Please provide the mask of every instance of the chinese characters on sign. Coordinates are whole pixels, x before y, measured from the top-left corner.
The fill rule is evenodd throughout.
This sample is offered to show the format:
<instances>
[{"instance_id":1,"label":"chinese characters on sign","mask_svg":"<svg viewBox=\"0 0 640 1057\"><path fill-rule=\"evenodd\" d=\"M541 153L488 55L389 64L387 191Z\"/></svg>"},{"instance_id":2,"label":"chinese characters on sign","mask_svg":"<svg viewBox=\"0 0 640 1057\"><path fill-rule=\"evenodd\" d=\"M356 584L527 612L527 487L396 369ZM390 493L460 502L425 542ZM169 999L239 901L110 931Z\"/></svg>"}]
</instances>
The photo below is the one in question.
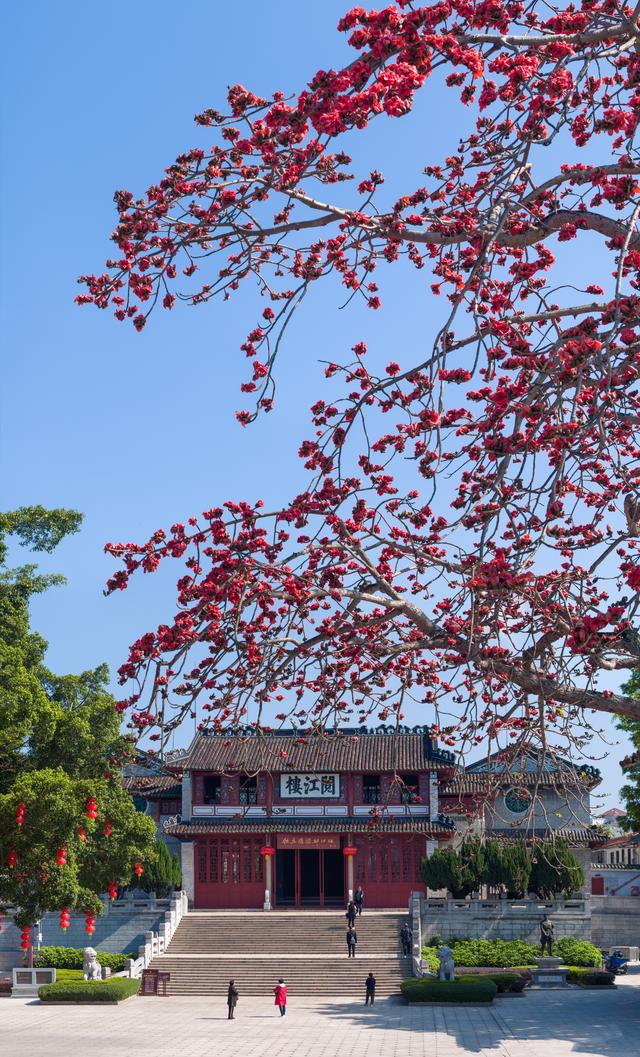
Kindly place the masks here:
<instances>
[{"instance_id":1,"label":"chinese characters on sign","mask_svg":"<svg viewBox=\"0 0 640 1057\"><path fill-rule=\"evenodd\" d=\"M280 794L282 798L338 798L340 794L340 774L317 774L295 773L293 774L281 774L280 779Z\"/></svg>"},{"instance_id":2,"label":"chinese characters on sign","mask_svg":"<svg viewBox=\"0 0 640 1057\"><path fill-rule=\"evenodd\" d=\"M340 834L322 834L318 835L300 834L283 834L281 833L277 835L277 847L283 849L287 848L294 849L298 848L303 849L317 850L326 849L340 849Z\"/></svg>"}]
</instances>

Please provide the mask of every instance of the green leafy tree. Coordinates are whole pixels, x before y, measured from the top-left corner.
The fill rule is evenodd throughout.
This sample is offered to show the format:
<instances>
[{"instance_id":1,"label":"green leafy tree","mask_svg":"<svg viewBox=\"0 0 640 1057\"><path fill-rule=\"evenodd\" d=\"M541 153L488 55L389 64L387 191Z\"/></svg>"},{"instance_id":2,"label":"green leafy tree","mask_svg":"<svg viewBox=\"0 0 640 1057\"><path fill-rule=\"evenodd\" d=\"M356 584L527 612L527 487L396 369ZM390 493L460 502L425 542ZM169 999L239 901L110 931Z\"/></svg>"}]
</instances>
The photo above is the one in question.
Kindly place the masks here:
<instances>
[{"instance_id":1,"label":"green leafy tree","mask_svg":"<svg viewBox=\"0 0 640 1057\"><path fill-rule=\"evenodd\" d=\"M14 535L24 547L50 552L67 534L77 531L82 518L77 512L31 507L0 515L0 784L0 905L18 906L16 921L22 928L33 924L45 911L68 908L97 914L103 909L99 896L112 884L126 884L136 861L154 860L154 822L138 813L121 783L121 769L130 752L130 740L122 735L114 700L108 692L106 666L77 675L55 676L43 664L47 646L44 639L30 628L29 603L31 596L65 580L58 575L41 576L34 564L7 570L7 536Z\"/></svg>"},{"instance_id":2,"label":"green leafy tree","mask_svg":"<svg viewBox=\"0 0 640 1057\"><path fill-rule=\"evenodd\" d=\"M637 763L633 763L625 772L626 780L620 791L620 795L626 809L626 817L620 820L621 827L627 831L636 832L640 831L640 753ZM640 723L624 717L618 720L617 727L628 734L635 751L634 756L640 749ZM640 671L634 671L626 682L621 687L622 692L630 696L640 698Z\"/></svg>"},{"instance_id":3,"label":"green leafy tree","mask_svg":"<svg viewBox=\"0 0 640 1057\"><path fill-rule=\"evenodd\" d=\"M145 872L139 885L146 891L153 892L158 896L165 896L169 894L175 885L177 855L172 857L164 841L157 839L155 846L155 855L148 868ZM180 873L178 866L178 874Z\"/></svg>"},{"instance_id":4,"label":"green leafy tree","mask_svg":"<svg viewBox=\"0 0 640 1057\"><path fill-rule=\"evenodd\" d=\"M426 886L433 889L446 889L455 898L464 898L473 891L477 884L477 878L473 876L470 868L463 862L459 853L451 848L438 849L429 857L422 860L421 868L423 880Z\"/></svg>"},{"instance_id":5,"label":"green leafy tree","mask_svg":"<svg viewBox=\"0 0 640 1057\"><path fill-rule=\"evenodd\" d=\"M502 850L503 878L502 883L506 884L508 896L512 898L521 898L529 891L531 867L531 857L524 840L518 839L511 842L505 843Z\"/></svg>"},{"instance_id":6,"label":"green leafy tree","mask_svg":"<svg viewBox=\"0 0 640 1057\"><path fill-rule=\"evenodd\" d=\"M507 875L504 857L504 845L494 839L489 839L485 842L484 849L484 863L483 882L490 886L497 887L507 883Z\"/></svg>"},{"instance_id":7,"label":"green leafy tree","mask_svg":"<svg viewBox=\"0 0 640 1057\"><path fill-rule=\"evenodd\" d=\"M530 888L541 898L552 898L560 894L567 895L583 886L585 880L583 870L568 846L565 842L559 840L554 842L534 842L531 853L531 867Z\"/></svg>"}]
</instances>

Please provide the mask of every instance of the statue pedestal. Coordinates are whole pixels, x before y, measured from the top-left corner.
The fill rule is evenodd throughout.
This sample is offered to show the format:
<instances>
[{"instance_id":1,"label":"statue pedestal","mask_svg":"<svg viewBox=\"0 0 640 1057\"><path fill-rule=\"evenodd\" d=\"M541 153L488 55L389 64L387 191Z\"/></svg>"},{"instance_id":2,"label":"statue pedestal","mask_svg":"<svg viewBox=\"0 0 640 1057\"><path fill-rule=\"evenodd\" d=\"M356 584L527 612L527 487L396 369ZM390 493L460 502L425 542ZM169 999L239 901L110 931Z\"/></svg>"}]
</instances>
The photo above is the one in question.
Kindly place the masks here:
<instances>
[{"instance_id":1,"label":"statue pedestal","mask_svg":"<svg viewBox=\"0 0 640 1057\"><path fill-rule=\"evenodd\" d=\"M530 986L536 988L560 988L567 987L567 968L559 968L562 964L562 959L557 957L545 956L536 959L537 968L531 970L532 978L532 983Z\"/></svg>"}]
</instances>

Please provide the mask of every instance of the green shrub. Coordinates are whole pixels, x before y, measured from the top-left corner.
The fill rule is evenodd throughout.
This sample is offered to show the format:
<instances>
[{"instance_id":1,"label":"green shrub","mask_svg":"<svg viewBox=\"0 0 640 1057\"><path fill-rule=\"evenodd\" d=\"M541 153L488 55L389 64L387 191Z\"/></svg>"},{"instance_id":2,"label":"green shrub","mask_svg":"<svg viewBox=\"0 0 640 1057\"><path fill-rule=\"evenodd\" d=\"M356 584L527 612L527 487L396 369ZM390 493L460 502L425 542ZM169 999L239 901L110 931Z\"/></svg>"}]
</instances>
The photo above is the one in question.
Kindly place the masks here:
<instances>
[{"instance_id":1,"label":"green shrub","mask_svg":"<svg viewBox=\"0 0 640 1057\"><path fill-rule=\"evenodd\" d=\"M119 1002L138 993L140 984L139 980L124 978L119 978L105 981L77 982L67 982L43 985L38 989L38 994L41 1001L47 1003L78 1002L96 1003L103 1002Z\"/></svg>"},{"instance_id":2,"label":"green shrub","mask_svg":"<svg viewBox=\"0 0 640 1057\"><path fill-rule=\"evenodd\" d=\"M483 978L489 979L495 983L499 993L519 993L523 991L526 981L524 977L516 973L493 973L488 976Z\"/></svg>"},{"instance_id":3,"label":"green shrub","mask_svg":"<svg viewBox=\"0 0 640 1057\"><path fill-rule=\"evenodd\" d=\"M568 982L592 986L604 986L613 985L615 978L615 974L602 970L595 970L579 966L568 966L569 970L567 976Z\"/></svg>"},{"instance_id":4,"label":"green shrub","mask_svg":"<svg viewBox=\"0 0 640 1057\"><path fill-rule=\"evenodd\" d=\"M458 1002L487 1003L491 1002L498 990L496 984L490 979L479 977L460 977L453 981L441 981L428 978L416 978L404 980L401 985L402 994L408 1002Z\"/></svg>"},{"instance_id":5,"label":"green shrub","mask_svg":"<svg viewBox=\"0 0 640 1057\"><path fill-rule=\"evenodd\" d=\"M600 967L602 960L601 951L590 942L569 937L562 937L553 944L553 954L562 958L565 964L576 966Z\"/></svg>"},{"instance_id":6,"label":"green shrub","mask_svg":"<svg viewBox=\"0 0 640 1057\"><path fill-rule=\"evenodd\" d=\"M66 947L44 946L34 953L34 964L40 967L53 967L57 969L83 969L83 949ZM105 952L97 950L98 964L109 968L114 972L119 972L125 969L129 955L116 953Z\"/></svg>"},{"instance_id":7,"label":"green shrub","mask_svg":"<svg viewBox=\"0 0 640 1057\"><path fill-rule=\"evenodd\" d=\"M430 972L438 972L440 964L436 949L434 946L426 946L422 948L421 955L422 959L427 965Z\"/></svg>"},{"instance_id":8,"label":"green shrub","mask_svg":"<svg viewBox=\"0 0 640 1057\"><path fill-rule=\"evenodd\" d=\"M501 939L491 940L484 939L480 940L466 939L468 940L450 941L455 965L463 966L484 966L508 968L530 964L539 956L539 948L523 941L516 940L506 941Z\"/></svg>"}]
</instances>

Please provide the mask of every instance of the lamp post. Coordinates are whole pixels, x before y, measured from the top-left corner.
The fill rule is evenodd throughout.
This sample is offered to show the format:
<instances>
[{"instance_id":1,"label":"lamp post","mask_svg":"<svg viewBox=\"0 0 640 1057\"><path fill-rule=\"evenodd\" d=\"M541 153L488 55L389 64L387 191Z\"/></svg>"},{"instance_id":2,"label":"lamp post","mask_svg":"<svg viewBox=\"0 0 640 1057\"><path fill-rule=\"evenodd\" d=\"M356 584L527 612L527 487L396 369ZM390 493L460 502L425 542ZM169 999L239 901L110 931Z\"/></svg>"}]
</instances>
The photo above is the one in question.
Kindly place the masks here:
<instances>
[{"instance_id":1,"label":"lamp post","mask_svg":"<svg viewBox=\"0 0 640 1057\"><path fill-rule=\"evenodd\" d=\"M347 875L348 897L349 902L353 899L354 889L354 863L353 861L358 849L353 846L347 846L343 848L343 854L346 858L347 862Z\"/></svg>"},{"instance_id":2,"label":"lamp post","mask_svg":"<svg viewBox=\"0 0 640 1057\"><path fill-rule=\"evenodd\" d=\"M263 857L265 861L265 897L263 907L264 911L272 910L271 896L272 888L272 858L275 854L275 847L266 845L260 848L260 853Z\"/></svg>"}]
</instances>

